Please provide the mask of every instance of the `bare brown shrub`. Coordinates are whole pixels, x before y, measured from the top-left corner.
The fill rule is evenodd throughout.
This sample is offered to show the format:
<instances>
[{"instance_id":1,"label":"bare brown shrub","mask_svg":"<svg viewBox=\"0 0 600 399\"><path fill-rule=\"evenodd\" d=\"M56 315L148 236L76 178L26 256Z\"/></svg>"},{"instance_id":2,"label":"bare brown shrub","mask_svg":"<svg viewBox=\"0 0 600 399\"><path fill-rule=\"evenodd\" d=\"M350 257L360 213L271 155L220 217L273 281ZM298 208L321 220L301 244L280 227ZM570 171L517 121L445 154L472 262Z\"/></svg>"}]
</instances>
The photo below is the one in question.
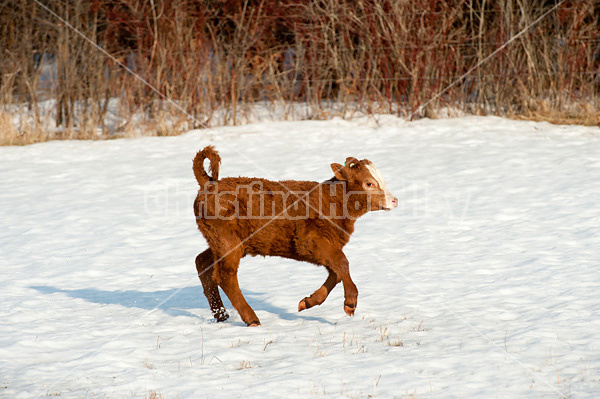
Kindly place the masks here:
<instances>
[{"instance_id":1,"label":"bare brown shrub","mask_svg":"<svg viewBox=\"0 0 600 399\"><path fill-rule=\"evenodd\" d=\"M237 124L251 118L255 103L284 107L284 118L326 118L333 115L350 116L354 113L391 113L406 117L434 117L445 107L468 113L596 125L600 123L600 4L593 0L567 0L552 12L531 26L557 4L558 0L515 1L457 0L448 1L342 0L277 1L253 0L218 1L154 0L69 0L50 2L0 0L0 105L7 114L26 109L20 123L9 127L4 116L0 133L3 143L25 143L56 138L89 139L142 135L178 134L188 129L216 125ZM296 114L294 103L307 105L306 112ZM482 62L484 64L462 79L463 74ZM523 29L526 33L511 41ZM487 57L502 47L493 58Z\"/></svg>"}]
</instances>

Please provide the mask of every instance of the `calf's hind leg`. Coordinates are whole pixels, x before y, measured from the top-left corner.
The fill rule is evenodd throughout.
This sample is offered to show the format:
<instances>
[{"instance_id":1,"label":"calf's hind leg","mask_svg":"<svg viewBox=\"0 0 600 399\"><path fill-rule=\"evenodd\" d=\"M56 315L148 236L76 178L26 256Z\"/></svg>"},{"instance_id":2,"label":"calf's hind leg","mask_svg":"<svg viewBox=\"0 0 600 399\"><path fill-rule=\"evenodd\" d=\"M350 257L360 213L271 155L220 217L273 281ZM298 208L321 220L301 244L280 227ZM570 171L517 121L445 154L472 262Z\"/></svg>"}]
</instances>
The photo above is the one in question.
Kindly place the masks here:
<instances>
[{"instance_id":1,"label":"calf's hind leg","mask_svg":"<svg viewBox=\"0 0 600 399\"><path fill-rule=\"evenodd\" d=\"M242 256L242 249L236 248L221 256L216 253L214 258L221 259L217 265L217 272L215 276L219 285L224 291L244 322L251 327L259 326L260 322L254 311L249 305L245 299L239 287L237 275L240 260Z\"/></svg>"},{"instance_id":2,"label":"calf's hind leg","mask_svg":"<svg viewBox=\"0 0 600 399\"><path fill-rule=\"evenodd\" d=\"M229 316L226 311L219 293L217 282L213 279L214 267L214 258L211 249L207 249L196 257L196 268L204 290L204 293L209 303L213 315L218 322L222 322L228 319Z\"/></svg>"}]
</instances>

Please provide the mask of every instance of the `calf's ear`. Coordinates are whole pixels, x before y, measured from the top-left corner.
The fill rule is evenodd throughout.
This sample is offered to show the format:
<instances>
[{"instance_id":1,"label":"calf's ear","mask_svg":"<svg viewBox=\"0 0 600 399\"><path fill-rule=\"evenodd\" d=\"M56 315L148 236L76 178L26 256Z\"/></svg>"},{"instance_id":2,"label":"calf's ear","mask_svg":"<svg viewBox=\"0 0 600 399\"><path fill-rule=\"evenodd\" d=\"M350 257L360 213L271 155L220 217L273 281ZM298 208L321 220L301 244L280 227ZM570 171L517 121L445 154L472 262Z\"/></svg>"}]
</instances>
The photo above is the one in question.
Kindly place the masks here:
<instances>
[{"instance_id":1,"label":"calf's ear","mask_svg":"<svg viewBox=\"0 0 600 399\"><path fill-rule=\"evenodd\" d=\"M346 159L345 166L347 166L350 168L358 167L360 165L358 159L357 159L354 157L349 157Z\"/></svg>"},{"instance_id":2,"label":"calf's ear","mask_svg":"<svg viewBox=\"0 0 600 399\"><path fill-rule=\"evenodd\" d=\"M336 163L331 163L331 168L333 172L335 177L339 180L348 180L347 175L345 168L345 167L340 164Z\"/></svg>"}]
</instances>

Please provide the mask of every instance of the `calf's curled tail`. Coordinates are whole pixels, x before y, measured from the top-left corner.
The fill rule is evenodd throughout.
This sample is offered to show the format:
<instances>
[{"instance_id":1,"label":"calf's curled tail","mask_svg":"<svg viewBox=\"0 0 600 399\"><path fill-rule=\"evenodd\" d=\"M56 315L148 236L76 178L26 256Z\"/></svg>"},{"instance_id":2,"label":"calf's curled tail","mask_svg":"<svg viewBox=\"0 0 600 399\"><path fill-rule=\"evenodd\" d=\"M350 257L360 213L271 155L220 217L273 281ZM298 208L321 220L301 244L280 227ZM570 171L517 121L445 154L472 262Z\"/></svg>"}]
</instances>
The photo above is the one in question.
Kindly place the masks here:
<instances>
[{"instance_id":1,"label":"calf's curled tail","mask_svg":"<svg viewBox=\"0 0 600 399\"><path fill-rule=\"evenodd\" d=\"M217 181L218 179L219 170L221 159L218 153L213 146L208 146L197 153L193 160L193 168L194 174L200 186L203 187L208 181ZM203 166L205 159L209 159L209 168L211 176L208 175Z\"/></svg>"}]
</instances>

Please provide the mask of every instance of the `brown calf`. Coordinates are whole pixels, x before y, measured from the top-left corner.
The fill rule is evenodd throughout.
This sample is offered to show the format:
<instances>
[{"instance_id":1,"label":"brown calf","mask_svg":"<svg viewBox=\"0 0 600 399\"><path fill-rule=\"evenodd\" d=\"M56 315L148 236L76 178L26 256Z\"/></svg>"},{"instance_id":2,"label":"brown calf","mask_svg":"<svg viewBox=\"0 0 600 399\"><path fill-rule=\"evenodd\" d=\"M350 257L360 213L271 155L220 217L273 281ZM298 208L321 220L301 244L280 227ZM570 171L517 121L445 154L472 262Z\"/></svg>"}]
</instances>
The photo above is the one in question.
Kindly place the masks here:
<instances>
[{"instance_id":1,"label":"brown calf","mask_svg":"<svg viewBox=\"0 0 600 399\"><path fill-rule=\"evenodd\" d=\"M352 157L347 158L345 166L336 163L330 164L335 177L322 183L310 181L284 181L276 182L263 179L242 177L217 180L221 159L213 146L208 146L197 153L193 161L193 170L200 188L193 206L198 227L207 241L210 248L196 256L196 268L212 311L218 322L228 318L217 287L222 288L247 326L259 326L260 321L241 293L238 283L237 275L240 259L247 255L277 256L308 262L326 267L329 274L324 284L311 295L301 300L297 309L301 311L323 303L333 288L341 281L344 288L344 310L349 316L353 316L357 303L358 291L350 276L348 261L342 250L354 230L354 221L369 211L390 210L398 205L397 199L387 189L383 178L375 166L368 160L358 160ZM205 159L209 160L210 177L203 166Z\"/></svg>"}]
</instances>

